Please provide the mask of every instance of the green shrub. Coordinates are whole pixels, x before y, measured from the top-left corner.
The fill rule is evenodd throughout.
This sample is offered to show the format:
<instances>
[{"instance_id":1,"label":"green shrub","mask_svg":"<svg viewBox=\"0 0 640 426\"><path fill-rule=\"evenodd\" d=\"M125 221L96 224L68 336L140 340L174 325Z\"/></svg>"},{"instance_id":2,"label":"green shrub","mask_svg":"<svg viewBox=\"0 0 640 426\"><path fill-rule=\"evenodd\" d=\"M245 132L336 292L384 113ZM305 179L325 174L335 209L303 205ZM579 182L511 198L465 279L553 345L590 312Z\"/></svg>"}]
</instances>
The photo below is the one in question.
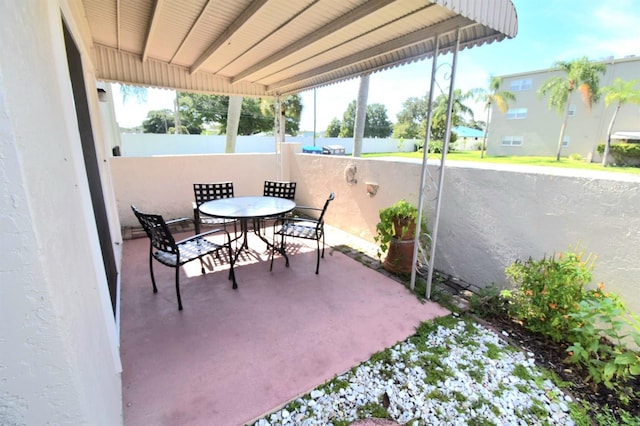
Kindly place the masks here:
<instances>
[{"instance_id":1,"label":"green shrub","mask_svg":"<svg viewBox=\"0 0 640 426\"><path fill-rule=\"evenodd\" d=\"M587 369L590 379L595 383L603 383L607 388L616 390L623 401L628 390L624 385L631 377L640 375L640 356L626 347L625 338L630 338L636 345L640 345L640 318L636 315L627 311L622 301L615 295L604 292L604 286L601 282L597 289L590 293L590 297L580 302L578 310L568 315L579 323L573 331L574 341L568 348L570 362L581 365Z\"/></svg>"},{"instance_id":2,"label":"green shrub","mask_svg":"<svg viewBox=\"0 0 640 426\"><path fill-rule=\"evenodd\" d=\"M584 158L578 153L574 153L569 155L569 160L573 161L580 162L584 161Z\"/></svg>"},{"instance_id":3,"label":"green shrub","mask_svg":"<svg viewBox=\"0 0 640 426\"><path fill-rule=\"evenodd\" d=\"M610 155L614 158L616 165L625 165L636 166L640 161L640 143L618 143L610 145ZM605 145L600 143L597 147L597 152L603 156Z\"/></svg>"},{"instance_id":4,"label":"green shrub","mask_svg":"<svg viewBox=\"0 0 640 426\"><path fill-rule=\"evenodd\" d=\"M591 280L591 275L595 262L595 256L590 255L583 262L582 255L569 252L540 260L517 261L506 269L506 273L514 285L514 289L500 292L508 302L508 312L511 317L520 321L525 328L555 341L569 344L567 361L584 367L592 384L602 384L615 391L620 401L627 402L634 389L628 384L631 379L640 375L640 354L629 349L626 344L631 341L640 348L640 317L627 311L623 303L617 296L604 291L604 286L601 282L595 290L589 290L584 288Z\"/></svg>"},{"instance_id":5,"label":"green shrub","mask_svg":"<svg viewBox=\"0 0 640 426\"><path fill-rule=\"evenodd\" d=\"M429 140L429 148L428 152L431 154L435 153L437 154L442 153L443 147L443 141L439 140ZM415 148L416 146L416 151L422 151L424 147L424 140L419 140L421 141L416 141ZM450 144L449 144L447 153L451 152L455 150L452 145L453 141L454 140L450 140Z\"/></svg>"},{"instance_id":6,"label":"green shrub","mask_svg":"<svg viewBox=\"0 0 640 426\"><path fill-rule=\"evenodd\" d=\"M581 255L568 252L537 260L517 261L506 269L506 274L515 286L513 290L505 290L501 294L509 300L508 310L511 316L520 321L525 328L549 338L557 342L567 341L567 337L577 325L577 320L568 315L576 311L580 302L585 298L584 286L591 281L591 272L595 259L590 256L584 262Z\"/></svg>"}]
</instances>

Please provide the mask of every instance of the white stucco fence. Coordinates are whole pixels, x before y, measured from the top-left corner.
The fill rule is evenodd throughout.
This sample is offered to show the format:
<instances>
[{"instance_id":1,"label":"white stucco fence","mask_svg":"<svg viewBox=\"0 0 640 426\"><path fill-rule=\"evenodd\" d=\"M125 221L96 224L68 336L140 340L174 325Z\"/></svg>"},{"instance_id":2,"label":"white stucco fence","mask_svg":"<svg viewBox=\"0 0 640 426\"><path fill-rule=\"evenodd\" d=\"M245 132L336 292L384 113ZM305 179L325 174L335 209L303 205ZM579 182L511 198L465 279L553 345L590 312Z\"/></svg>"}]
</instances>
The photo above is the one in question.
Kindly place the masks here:
<instances>
[{"instance_id":1,"label":"white stucco fence","mask_svg":"<svg viewBox=\"0 0 640 426\"><path fill-rule=\"evenodd\" d=\"M121 156L132 157L144 157L162 155L207 154L225 153L226 135L173 135L145 133L141 134L120 134ZM364 138L363 143L363 153L379 153L403 151L408 152L414 151L415 142L411 140ZM274 136L237 136L235 153L274 153L276 149L276 142ZM306 146L314 147L321 148L326 145L338 145L345 148L345 154L351 154L353 150L353 138L319 138L296 136L286 136L286 142L296 142Z\"/></svg>"},{"instance_id":2,"label":"white stucco fence","mask_svg":"<svg viewBox=\"0 0 640 426\"><path fill-rule=\"evenodd\" d=\"M598 255L593 282L603 281L609 290L621 295L625 303L636 312L640 312L636 281L640 256L640 177L613 173L598 173L540 167L532 168L449 162L446 167L435 265L437 269L480 287L492 284L506 285L504 269L516 259L537 258L580 246L580 250ZM372 242L378 218L378 210L402 198L415 202L418 198L421 162L392 159L365 159L342 156L299 154L297 144L285 144L283 158L284 178L298 181L296 201L304 205L321 205L332 190L337 195L327 214L328 223ZM276 154L254 154L228 155L210 155L144 158L111 158L111 167L122 226L138 226L128 205L133 204L144 210L155 211L171 217L191 215L192 183L202 181L233 180L237 195L253 195L261 193L263 180L276 178ZM427 193L425 211L431 229L435 212L435 188ZM349 184L345 178L345 170L354 168L357 182ZM368 196L366 183L376 183L379 187L376 196ZM430 174L437 180L437 165L429 165Z\"/></svg>"}]
</instances>

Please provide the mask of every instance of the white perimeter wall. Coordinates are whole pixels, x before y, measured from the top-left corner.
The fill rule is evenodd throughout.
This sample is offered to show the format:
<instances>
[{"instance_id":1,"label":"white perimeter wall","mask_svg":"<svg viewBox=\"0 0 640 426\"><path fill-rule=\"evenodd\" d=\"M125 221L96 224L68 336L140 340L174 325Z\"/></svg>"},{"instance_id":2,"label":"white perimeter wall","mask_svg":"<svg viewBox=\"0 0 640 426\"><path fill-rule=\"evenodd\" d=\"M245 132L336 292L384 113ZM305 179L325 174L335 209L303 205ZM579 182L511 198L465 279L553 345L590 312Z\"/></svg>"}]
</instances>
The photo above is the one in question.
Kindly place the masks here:
<instances>
[{"instance_id":1,"label":"white perimeter wall","mask_svg":"<svg viewBox=\"0 0 640 426\"><path fill-rule=\"evenodd\" d=\"M567 176L581 171L547 168L517 168L449 162L446 170L435 265L437 269L480 287L494 283L500 286L506 285L504 269L517 259L537 258L580 245L581 250L598 255L593 283L604 281L608 289L620 295L631 310L640 312L636 286L640 253L640 177L613 173L584 173L580 176ZM293 158L283 160L286 174L298 183L296 200L297 204L321 206L331 190L337 194L327 213L327 223L373 242L378 210L403 198L417 203L421 168L420 162L306 154L293 154ZM134 203L169 216L191 216L192 183L198 181L234 180L237 195L260 195L263 179L272 178L276 157L255 155L233 156L206 155L198 156L147 158L112 158L112 167L122 224L129 226L138 226L128 204ZM427 193L425 211L431 229L435 213L435 187ZM379 185L377 195L370 197L366 189L367 182ZM357 183L348 183L345 177L354 166ZM437 180L437 167L429 166L430 174ZM270 164L266 167L258 165L263 160ZM175 170L169 174L159 169Z\"/></svg>"},{"instance_id":2,"label":"white perimeter wall","mask_svg":"<svg viewBox=\"0 0 640 426\"><path fill-rule=\"evenodd\" d=\"M135 157L144 157L160 155L218 154L225 153L226 135L207 136L199 135L134 134L133 134L120 134L122 156ZM238 136L235 153L275 153L276 149L275 137L271 136ZM365 138L363 142L363 153L378 153L402 151L414 151L414 141L409 140ZM325 145L339 145L345 148L345 154L351 154L353 150L353 139L347 138L316 138L315 146L321 148ZM288 137L285 142L297 142L305 146L313 146L314 142L312 137ZM118 138L114 135L113 140Z\"/></svg>"},{"instance_id":3,"label":"white perimeter wall","mask_svg":"<svg viewBox=\"0 0 640 426\"><path fill-rule=\"evenodd\" d=\"M62 28L61 8L85 58L88 53L79 36L81 29L74 20L71 11L78 2L54 1L0 1L0 148L0 311L0 425L117 425L122 423L120 367L116 326L111 307L85 170L67 64ZM94 78L90 71L86 74L88 94L95 94ZM89 99L92 115L99 116L95 99Z\"/></svg>"}]
</instances>

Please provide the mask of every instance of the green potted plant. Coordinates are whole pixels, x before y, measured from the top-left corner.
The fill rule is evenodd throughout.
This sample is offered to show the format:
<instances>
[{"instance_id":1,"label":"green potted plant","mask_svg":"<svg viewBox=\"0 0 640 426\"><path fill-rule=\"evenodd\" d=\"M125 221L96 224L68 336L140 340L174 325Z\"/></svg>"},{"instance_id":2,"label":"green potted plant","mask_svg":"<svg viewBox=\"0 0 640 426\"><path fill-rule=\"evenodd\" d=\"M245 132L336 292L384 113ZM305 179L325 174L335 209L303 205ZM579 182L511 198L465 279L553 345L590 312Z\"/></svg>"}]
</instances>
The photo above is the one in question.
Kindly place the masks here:
<instances>
[{"instance_id":1,"label":"green potted plant","mask_svg":"<svg viewBox=\"0 0 640 426\"><path fill-rule=\"evenodd\" d=\"M384 253L386 253L386 257L383 263L383 267L390 272L401 273L407 273L411 272L411 266L413 258L413 245L419 208L403 199L394 204L379 211L379 216L380 220L376 226L376 234L373 238L379 246L378 256L381 258ZM423 219L423 229L426 229L426 224Z\"/></svg>"}]
</instances>

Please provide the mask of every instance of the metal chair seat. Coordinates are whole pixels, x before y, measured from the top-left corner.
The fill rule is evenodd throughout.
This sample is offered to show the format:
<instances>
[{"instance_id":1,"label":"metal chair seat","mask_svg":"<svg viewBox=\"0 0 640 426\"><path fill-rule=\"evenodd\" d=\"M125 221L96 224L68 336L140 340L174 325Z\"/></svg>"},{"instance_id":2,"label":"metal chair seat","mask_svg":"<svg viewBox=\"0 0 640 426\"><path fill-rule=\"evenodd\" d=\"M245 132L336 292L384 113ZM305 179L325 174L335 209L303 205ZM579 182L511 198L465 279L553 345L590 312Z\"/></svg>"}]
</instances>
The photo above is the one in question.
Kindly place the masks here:
<instances>
[{"instance_id":1,"label":"metal chair seat","mask_svg":"<svg viewBox=\"0 0 640 426\"><path fill-rule=\"evenodd\" d=\"M197 259L224 248L224 245L218 244L206 239L205 236L215 234L221 230L212 230L199 236L175 242L178 249L177 253L165 251L154 251L153 257L166 266L174 267L183 265L193 260Z\"/></svg>"}]
</instances>

